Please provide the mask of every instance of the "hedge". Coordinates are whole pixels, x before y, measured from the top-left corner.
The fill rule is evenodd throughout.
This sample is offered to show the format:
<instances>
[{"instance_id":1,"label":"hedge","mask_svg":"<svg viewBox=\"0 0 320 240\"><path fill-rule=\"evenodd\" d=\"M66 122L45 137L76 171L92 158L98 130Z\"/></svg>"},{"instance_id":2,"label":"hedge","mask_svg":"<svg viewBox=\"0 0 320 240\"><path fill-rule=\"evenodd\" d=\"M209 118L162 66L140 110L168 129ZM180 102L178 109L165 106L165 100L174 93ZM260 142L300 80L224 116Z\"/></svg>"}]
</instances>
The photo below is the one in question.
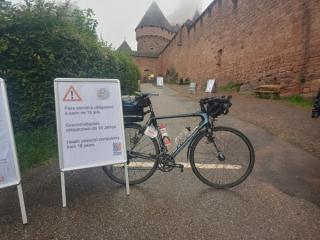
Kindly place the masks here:
<instances>
[{"instance_id":1,"label":"hedge","mask_svg":"<svg viewBox=\"0 0 320 240\"><path fill-rule=\"evenodd\" d=\"M54 107L53 80L58 77L116 78L120 79L123 94L127 94L137 90L140 77L140 72L130 56L115 52L111 48L107 43L98 38L96 31L97 22L91 9L81 10L73 6L68 2L59 5L55 3L42 0L27 0L24 4L14 5L7 1L0 0L0 76L7 81L9 99L14 126L16 130L29 131L35 128L55 126Z\"/></svg>"}]
</instances>

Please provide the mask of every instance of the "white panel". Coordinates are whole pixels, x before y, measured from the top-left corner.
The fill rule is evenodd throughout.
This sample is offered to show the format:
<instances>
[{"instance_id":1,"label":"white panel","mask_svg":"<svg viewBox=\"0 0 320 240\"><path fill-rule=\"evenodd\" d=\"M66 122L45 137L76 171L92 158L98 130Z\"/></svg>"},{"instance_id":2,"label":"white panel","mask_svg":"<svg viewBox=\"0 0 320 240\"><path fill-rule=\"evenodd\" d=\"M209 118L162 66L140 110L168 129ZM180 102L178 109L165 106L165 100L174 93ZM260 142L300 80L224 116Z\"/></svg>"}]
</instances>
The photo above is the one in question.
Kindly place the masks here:
<instances>
[{"instance_id":1,"label":"white panel","mask_svg":"<svg viewBox=\"0 0 320 240\"><path fill-rule=\"evenodd\" d=\"M122 107L120 84L119 80L97 79L55 79L55 94L59 147L60 169L65 171L109 165L126 162L126 153Z\"/></svg>"},{"instance_id":2,"label":"white panel","mask_svg":"<svg viewBox=\"0 0 320 240\"><path fill-rule=\"evenodd\" d=\"M3 80L4 79L0 79L0 188L9 187L7 186L17 185L20 181L20 175L19 168L16 151L15 144L10 115L5 84Z\"/></svg>"}]
</instances>

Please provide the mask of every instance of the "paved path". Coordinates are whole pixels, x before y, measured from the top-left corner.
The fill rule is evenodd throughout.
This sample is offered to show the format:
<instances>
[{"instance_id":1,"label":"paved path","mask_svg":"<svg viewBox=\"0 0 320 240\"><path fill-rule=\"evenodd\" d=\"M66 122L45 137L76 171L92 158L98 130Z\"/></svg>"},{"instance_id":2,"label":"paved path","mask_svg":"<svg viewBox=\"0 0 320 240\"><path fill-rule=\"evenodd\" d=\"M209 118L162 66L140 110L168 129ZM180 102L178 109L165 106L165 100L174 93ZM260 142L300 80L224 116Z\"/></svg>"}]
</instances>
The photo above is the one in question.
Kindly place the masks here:
<instances>
[{"instance_id":1,"label":"paved path","mask_svg":"<svg viewBox=\"0 0 320 240\"><path fill-rule=\"evenodd\" d=\"M241 185L231 190L214 190L201 183L188 168L181 174L179 169L167 174L158 172L147 182L137 187L132 187L130 197L125 196L125 189L109 180L100 169L91 169L67 173L68 208L61 209L59 173L57 163L30 170L23 178L23 183L28 214L30 222L24 228L20 222L20 214L15 189L1 190L0 195L0 235L1 239L229 239L319 239L320 233L320 192L320 161L308 153L280 139L257 127L234 118L223 117L218 121L218 125L227 125L241 129L252 141L256 150L256 165L252 175ZM166 88L160 90L144 84L144 91L158 91L161 96L152 98L158 114L167 114L198 110L197 103L178 97L174 91ZM173 135L177 134L184 125L193 123L184 123L179 120L175 123L172 121L168 122L168 131ZM178 161L186 161L186 157L181 155Z\"/></svg>"}]
</instances>

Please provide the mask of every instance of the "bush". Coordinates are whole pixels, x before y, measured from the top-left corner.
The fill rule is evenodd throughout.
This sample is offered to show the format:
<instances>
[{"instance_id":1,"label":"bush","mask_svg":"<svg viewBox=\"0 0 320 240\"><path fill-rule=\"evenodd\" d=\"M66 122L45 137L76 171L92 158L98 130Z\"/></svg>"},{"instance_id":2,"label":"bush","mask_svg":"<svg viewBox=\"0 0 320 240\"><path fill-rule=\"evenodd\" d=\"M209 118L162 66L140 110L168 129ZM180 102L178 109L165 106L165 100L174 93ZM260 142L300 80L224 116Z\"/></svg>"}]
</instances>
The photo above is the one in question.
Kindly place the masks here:
<instances>
[{"instance_id":1,"label":"bush","mask_svg":"<svg viewBox=\"0 0 320 240\"><path fill-rule=\"evenodd\" d=\"M56 132L54 128L39 128L41 129L36 129L30 132L17 132L15 135L17 147L18 156L20 164L22 171L31 167L37 166L50 159L56 158L58 154L57 145Z\"/></svg>"},{"instance_id":2,"label":"bush","mask_svg":"<svg viewBox=\"0 0 320 240\"><path fill-rule=\"evenodd\" d=\"M111 46L97 37L96 30L97 22L91 9L81 10L73 6L68 2L59 5L53 2L47 2L43 0L25 0L25 4L13 5L8 1L0 0L0 76L6 80L11 113L16 135L17 148L23 169L36 165L56 154L55 119L53 80L58 77L109 78L116 78L120 80L123 94L127 94L138 90L138 81L140 77L140 72L130 56L112 51Z\"/></svg>"},{"instance_id":3,"label":"bush","mask_svg":"<svg viewBox=\"0 0 320 240\"><path fill-rule=\"evenodd\" d=\"M221 91L230 92L235 91L239 92L240 90L240 88L242 84L238 82L234 83L233 82L229 82L225 85L218 86L218 89Z\"/></svg>"},{"instance_id":4,"label":"bush","mask_svg":"<svg viewBox=\"0 0 320 240\"><path fill-rule=\"evenodd\" d=\"M303 97L300 95L292 95L294 96L284 97L281 99L285 100L294 105L304 107L302 108L311 109L313 107L314 101L310 99L307 99Z\"/></svg>"},{"instance_id":5,"label":"bush","mask_svg":"<svg viewBox=\"0 0 320 240\"><path fill-rule=\"evenodd\" d=\"M178 73L176 71L175 67L173 66L169 69L167 69L166 73L164 78L166 82L171 83L178 83Z\"/></svg>"},{"instance_id":6,"label":"bush","mask_svg":"<svg viewBox=\"0 0 320 240\"><path fill-rule=\"evenodd\" d=\"M58 77L116 78L120 79L122 88L124 94L132 92L138 89L139 71L130 56L126 56L113 52L108 44L98 39L96 32L97 21L93 17L93 10L80 10L71 6L68 2L62 5L57 5L51 2L46 2L42 0L28 1L23 5L16 6L4 5L4 1L0 0L1 9L7 9L0 12L0 76L7 80L8 93L15 129L28 131L35 127L54 126L55 122L54 111L53 80Z\"/></svg>"}]
</instances>

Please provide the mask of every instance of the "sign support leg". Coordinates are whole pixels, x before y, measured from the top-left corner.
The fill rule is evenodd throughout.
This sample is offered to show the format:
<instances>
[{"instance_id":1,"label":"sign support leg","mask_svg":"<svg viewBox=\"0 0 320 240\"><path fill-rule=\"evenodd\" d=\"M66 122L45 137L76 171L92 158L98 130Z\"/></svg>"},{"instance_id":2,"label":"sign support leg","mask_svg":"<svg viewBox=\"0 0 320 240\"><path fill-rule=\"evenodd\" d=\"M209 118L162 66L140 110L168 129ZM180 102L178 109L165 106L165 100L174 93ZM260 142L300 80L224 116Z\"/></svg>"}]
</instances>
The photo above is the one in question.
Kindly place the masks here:
<instances>
[{"instance_id":1,"label":"sign support leg","mask_svg":"<svg viewBox=\"0 0 320 240\"><path fill-rule=\"evenodd\" d=\"M65 209L66 205L66 192L65 181L65 177L64 172L61 171L61 184L62 200L62 205Z\"/></svg>"},{"instance_id":2,"label":"sign support leg","mask_svg":"<svg viewBox=\"0 0 320 240\"><path fill-rule=\"evenodd\" d=\"M128 165L129 164L125 163L125 171L126 185L126 194L129 195L130 195L129 179L128 174Z\"/></svg>"},{"instance_id":3,"label":"sign support leg","mask_svg":"<svg viewBox=\"0 0 320 240\"><path fill-rule=\"evenodd\" d=\"M22 220L23 224L27 224L28 222L26 212L24 198L22 190L22 188L21 184L18 184L17 187L18 195L19 199L20 207L22 218Z\"/></svg>"}]
</instances>

